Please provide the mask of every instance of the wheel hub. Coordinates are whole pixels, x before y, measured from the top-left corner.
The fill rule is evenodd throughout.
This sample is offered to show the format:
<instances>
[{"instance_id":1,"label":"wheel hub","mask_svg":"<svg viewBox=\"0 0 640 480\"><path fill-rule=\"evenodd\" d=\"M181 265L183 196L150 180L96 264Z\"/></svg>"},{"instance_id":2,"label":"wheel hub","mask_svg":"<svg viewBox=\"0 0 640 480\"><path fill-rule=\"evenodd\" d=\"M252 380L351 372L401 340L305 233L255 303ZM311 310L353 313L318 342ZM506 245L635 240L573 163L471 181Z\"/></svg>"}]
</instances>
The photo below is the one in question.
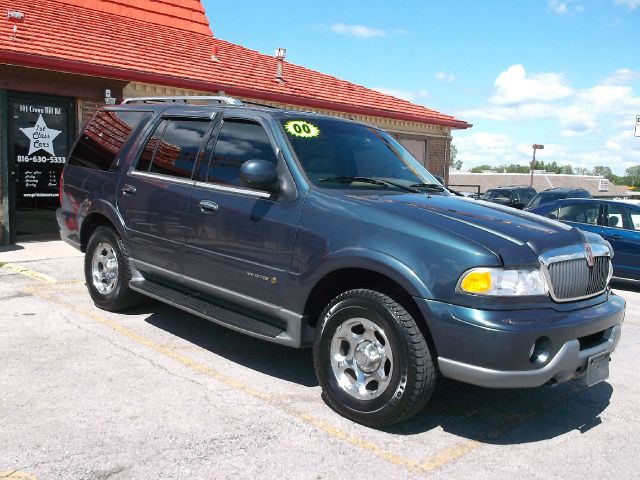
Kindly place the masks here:
<instances>
[{"instance_id":1,"label":"wheel hub","mask_svg":"<svg viewBox=\"0 0 640 480\"><path fill-rule=\"evenodd\" d=\"M392 347L383 328L373 321L363 318L353 318L345 321L337 328L333 335L330 348L331 366L335 378L340 388L352 397L361 400L371 400L382 395L390 384L394 366L394 360Z\"/></svg>"},{"instance_id":2,"label":"wheel hub","mask_svg":"<svg viewBox=\"0 0 640 480\"><path fill-rule=\"evenodd\" d=\"M100 294L105 295L111 293L117 284L119 267L115 250L112 245L106 242L101 242L96 247L92 257L91 268L92 280L93 286L97 289Z\"/></svg>"},{"instance_id":3,"label":"wheel hub","mask_svg":"<svg viewBox=\"0 0 640 480\"><path fill-rule=\"evenodd\" d=\"M384 354L376 345L369 341L363 341L357 345L355 353L355 358L357 366L366 373L371 373L378 369Z\"/></svg>"}]
</instances>

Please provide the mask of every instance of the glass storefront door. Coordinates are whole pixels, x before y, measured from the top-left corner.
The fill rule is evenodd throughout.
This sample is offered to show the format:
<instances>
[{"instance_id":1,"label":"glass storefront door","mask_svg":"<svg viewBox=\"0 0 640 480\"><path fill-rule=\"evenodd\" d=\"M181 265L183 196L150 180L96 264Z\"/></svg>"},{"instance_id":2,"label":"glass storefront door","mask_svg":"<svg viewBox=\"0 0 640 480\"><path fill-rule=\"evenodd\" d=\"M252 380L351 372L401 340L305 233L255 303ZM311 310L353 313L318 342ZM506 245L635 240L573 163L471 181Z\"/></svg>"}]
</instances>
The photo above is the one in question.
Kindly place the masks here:
<instances>
[{"instance_id":1,"label":"glass storefront door","mask_svg":"<svg viewBox=\"0 0 640 480\"><path fill-rule=\"evenodd\" d=\"M58 228L55 218L55 211L59 206L59 180L71 146L75 138L74 119L74 103L72 99L60 97L19 94L9 94L9 177L11 209L11 242L19 241L56 238L58 234Z\"/></svg>"}]
</instances>

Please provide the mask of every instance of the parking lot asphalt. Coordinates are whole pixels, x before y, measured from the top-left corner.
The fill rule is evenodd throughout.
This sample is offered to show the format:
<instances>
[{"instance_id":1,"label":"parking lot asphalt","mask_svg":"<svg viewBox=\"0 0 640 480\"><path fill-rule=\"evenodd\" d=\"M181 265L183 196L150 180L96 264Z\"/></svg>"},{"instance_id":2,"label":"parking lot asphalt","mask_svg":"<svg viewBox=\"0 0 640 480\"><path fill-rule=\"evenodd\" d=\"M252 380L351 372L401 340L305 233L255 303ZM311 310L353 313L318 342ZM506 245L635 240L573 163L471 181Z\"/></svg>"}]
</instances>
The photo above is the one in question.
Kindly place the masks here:
<instances>
[{"instance_id":1,"label":"parking lot asphalt","mask_svg":"<svg viewBox=\"0 0 640 480\"><path fill-rule=\"evenodd\" d=\"M548 479L637 478L640 470L640 287L615 283L614 290L628 301L621 342L613 355L608 380L590 388L575 382L529 390L489 390L442 379L431 401L419 415L401 425L382 430L366 428L338 416L323 403L313 370L310 350L295 350L250 338L151 300L131 312L115 314L96 309L90 299L83 282L82 255L58 240L0 248L0 478L40 479L209 478L474 478L485 479L542 478Z\"/></svg>"}]
</instances>

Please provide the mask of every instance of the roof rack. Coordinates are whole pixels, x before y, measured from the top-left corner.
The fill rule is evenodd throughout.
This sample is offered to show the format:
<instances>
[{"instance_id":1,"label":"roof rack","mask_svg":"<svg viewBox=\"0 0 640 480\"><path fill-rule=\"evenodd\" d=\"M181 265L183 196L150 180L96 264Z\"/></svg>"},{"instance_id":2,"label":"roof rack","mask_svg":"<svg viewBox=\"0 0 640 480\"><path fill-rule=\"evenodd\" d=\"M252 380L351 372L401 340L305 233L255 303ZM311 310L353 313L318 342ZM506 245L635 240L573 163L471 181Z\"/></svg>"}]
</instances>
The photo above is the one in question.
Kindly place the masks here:
<instances>
[{"instance_id":1,"label":"roof rack","mask_svg":"<svg viewBox=\"0 0 640 480\"><path fill-rule=\"evenodd\" d=\"M236 105L243 105L243 102L233 97L219 95L221 96L177 96L155 97L139 97L127 98L122 101L122 104L143 103L182 103L187 104L191 101L223 104Z\"/></svg>"}]
</instances>

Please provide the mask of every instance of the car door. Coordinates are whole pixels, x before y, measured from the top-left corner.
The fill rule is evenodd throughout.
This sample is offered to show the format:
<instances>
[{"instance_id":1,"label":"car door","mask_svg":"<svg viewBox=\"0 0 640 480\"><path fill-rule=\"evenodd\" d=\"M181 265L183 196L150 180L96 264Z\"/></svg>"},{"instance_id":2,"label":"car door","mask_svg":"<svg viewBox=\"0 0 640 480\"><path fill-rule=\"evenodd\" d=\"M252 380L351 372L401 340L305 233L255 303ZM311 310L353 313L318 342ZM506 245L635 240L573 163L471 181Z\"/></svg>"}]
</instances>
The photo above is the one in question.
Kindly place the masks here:
<instances>
[{"instance_id":1,"label":"car door","mask_svg":"<svg viewBox=\"0 0 640 480\"><path fill-rule=\"evenodd\" d=\"M138 269L148 273L175 278L182 273L182 253L189 226L187 221L189 197L193 184L192 173L199 155L204 155L204 145L212 127L210 118L194 118L166 115L158 122L139 153L137 160L122 178L119 188L118 207L125 224L131 257Z\"/></svg>"},{"instance_id":2,"label":"car door","mask_svg":"<svg viewBox=\"0 0 640 480\"><path fill-rule=\"evenodd\" d=\"M248 114L228 113L216 129L216 142L210 153L207 168L201 171L190 198L188 210L191 228L187 234L185 254L185 283L207 295L245 304L248 308L264 306L270 307L282 305L282 288L290 267L303 200L295 194L295 188L282 155L278 156L274 135L266 121ZM271 194L244 186L239 178L240 166L249 159L267 160L277 165L279 176L288 178L294 194Z\"/></svg>"},{"instance_id":3,"label":"car door","mask_svg":"<svg viewBox=\"0 0 640 480\"><path fill-rule=\"evenodd\" d=\"M633 205L626 206L620 203L607 202L603 223L602 236L610 242L614 250L613 264L615 277L630 278L640 280L640 208Z\"/></svg>"}]
</instances>

